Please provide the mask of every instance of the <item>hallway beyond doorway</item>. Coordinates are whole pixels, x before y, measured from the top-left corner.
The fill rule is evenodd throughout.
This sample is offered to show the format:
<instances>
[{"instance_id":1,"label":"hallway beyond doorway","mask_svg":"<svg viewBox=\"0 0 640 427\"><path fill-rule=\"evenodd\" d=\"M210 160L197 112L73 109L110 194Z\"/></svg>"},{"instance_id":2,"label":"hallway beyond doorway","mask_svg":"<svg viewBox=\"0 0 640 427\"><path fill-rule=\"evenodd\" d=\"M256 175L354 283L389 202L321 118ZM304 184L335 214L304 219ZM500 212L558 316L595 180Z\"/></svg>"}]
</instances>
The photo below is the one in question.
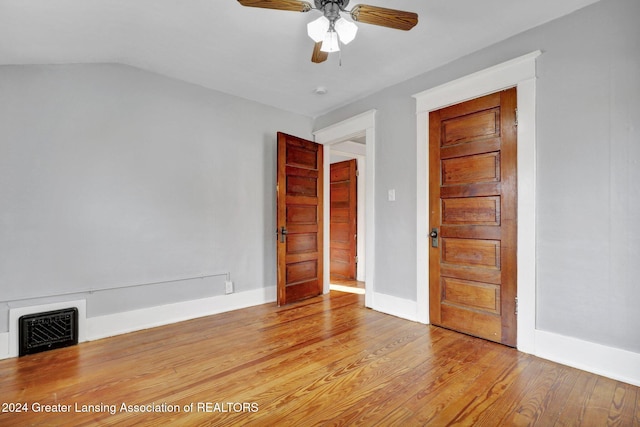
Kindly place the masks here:
<instances>
[{"instance_id":1,"label":"hallway beyond doorway","mask_svg":"<svg viewBox=\"0 0 640 427\"><path fill-rule=\"evenodd\" d=\"M343 292L365 295L365 281L350 280L341 278L334 276L330 276L330 289L333 290Z\"/></svg>"}]
</instances>

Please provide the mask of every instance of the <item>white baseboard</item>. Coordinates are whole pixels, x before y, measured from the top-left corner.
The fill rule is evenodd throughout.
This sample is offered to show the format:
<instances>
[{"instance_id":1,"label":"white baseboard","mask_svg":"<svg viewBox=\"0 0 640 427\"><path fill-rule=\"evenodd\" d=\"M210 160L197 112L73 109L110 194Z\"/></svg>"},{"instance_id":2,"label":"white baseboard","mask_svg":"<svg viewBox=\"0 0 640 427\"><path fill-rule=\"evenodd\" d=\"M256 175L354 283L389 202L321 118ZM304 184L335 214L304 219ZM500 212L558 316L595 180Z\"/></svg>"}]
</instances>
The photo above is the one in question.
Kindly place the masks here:
<instances>
[{"instance_id":1,"label":"white baseboard","mask_svg":"<svg viewBox=\"0 0 640 427\"><path fill-rule=\"evenodd\" d=\"M87 340L95 340L135 331L169 324L257 305L268 303L276 300L276 287L268 287L254 290L182 302L90 318L87 319Z\"/></svg>"},{"instance_id":2,"label":"white baseboard","mask_svg":"<svg viewBox=\"0 0 640 427\"><path fill-rule=\"evenodd\" d=\"M634 385L640 387L640 354L632 352L585 341L578 339L540 330L536 330L535 338L536 356L569 366Z\"/></svg>"},{"instance_id":3,"label":"white baseboard","mask_svg":"<svg viewBox=\"0 0 640 427\"><path fill-rule=\"evenodd\" d=\"M378 293L374 293L373 298L373 303L371 307L373 309L380 312L398 317L415 322L418 321L417 310L417 303L414 301L408 300L385 294Z\"/></svg>"}]
</instances>

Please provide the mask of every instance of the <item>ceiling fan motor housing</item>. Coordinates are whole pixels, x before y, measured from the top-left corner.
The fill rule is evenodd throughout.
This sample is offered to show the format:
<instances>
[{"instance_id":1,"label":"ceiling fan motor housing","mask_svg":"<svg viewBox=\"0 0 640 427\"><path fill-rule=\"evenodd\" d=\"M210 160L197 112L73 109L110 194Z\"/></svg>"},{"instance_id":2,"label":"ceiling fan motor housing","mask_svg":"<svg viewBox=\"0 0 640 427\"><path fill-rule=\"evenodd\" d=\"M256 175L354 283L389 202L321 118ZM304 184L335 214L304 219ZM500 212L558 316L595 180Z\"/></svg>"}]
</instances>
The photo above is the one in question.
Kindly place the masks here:
<instances>
[{"instance_id":1,"label":"ceiling fan motor housing","mask_svg":"<svg viewBox=\"0 0 640 427\"><path fill-rule=\"evenodd\" d=\"M315 5L316 9L326 12L327 10L337 6L340 11L344 11L350 0L315 0Z\"/></svg>"}]
</instances>

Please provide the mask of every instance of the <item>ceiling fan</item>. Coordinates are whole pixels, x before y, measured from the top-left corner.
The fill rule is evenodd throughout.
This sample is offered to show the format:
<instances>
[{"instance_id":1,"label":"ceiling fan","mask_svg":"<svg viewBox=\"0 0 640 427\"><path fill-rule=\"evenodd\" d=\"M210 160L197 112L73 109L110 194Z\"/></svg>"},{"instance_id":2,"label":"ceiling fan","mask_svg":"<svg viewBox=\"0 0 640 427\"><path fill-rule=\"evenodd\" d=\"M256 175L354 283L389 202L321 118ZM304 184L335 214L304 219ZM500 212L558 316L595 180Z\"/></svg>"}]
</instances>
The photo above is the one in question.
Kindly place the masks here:
<instances>
[{"instance_id":1,"label":"ceiling fan","mask_svg":"<svg viewBox=\"0 0 640 427\"><path fill-rule=\"evenodd\" d=\"M354 21L408 31L418 23L418 17L416 13L384 8L362 4L356 5L350 10L345 10L350 0L315 0L313 5L307 1L289 0L237 0L242 6L253 7L302 12L308 12L315 9L323 13L323 16L307 24L308 35L316 42L314 48L311 60L315 63L322 63L328 58L328 53L340 50L340 43L347 44L354 39L358 29L354 23L341 17L341 12L349 14Z\"/></svg>"}]
</instances>

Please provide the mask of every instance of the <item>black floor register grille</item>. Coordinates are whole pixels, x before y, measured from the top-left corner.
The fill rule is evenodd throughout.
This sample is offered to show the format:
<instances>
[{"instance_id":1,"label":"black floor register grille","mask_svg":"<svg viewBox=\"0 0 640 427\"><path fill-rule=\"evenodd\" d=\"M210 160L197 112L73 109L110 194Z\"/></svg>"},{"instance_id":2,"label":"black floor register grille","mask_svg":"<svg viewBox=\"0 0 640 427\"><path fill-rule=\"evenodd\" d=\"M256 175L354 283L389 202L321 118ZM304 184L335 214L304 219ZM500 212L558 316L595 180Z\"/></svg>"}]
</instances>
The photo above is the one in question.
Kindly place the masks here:
<instances>
[{"instance_id":1,"label":"black floor register grille","mask_svg":"<svg viewBox=\"0 0 640 427\"><path fill-rule=\"evenodd\" d=\"M19 356L37 353L48 350L74 345L78 343L78 312L77 307L59 310L21 316L19 319Z\"/></svg>"}]
</instances>

